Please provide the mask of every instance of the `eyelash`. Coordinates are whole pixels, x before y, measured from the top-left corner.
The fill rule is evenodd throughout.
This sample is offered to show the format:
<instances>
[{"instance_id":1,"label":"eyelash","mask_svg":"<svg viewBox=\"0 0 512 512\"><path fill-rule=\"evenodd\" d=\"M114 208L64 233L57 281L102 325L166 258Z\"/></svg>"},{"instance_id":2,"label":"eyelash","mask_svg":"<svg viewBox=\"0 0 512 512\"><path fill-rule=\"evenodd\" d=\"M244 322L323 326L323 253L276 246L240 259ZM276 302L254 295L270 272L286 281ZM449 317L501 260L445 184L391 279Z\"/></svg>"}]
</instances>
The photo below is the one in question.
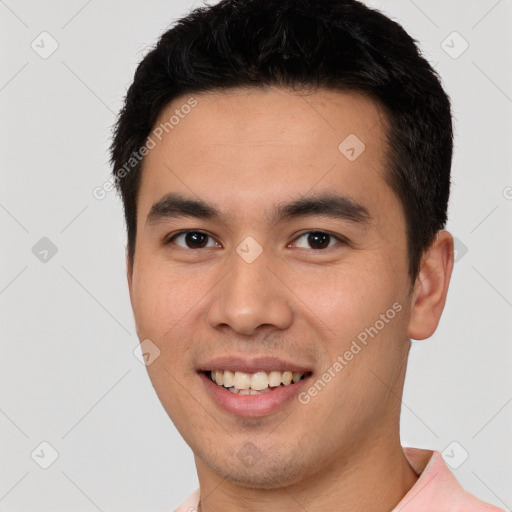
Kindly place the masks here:
<instances>
[{"instance_id":1,"label":"eyelash","mask_svg":"<svg viewBox=\"0 0 512 512\"><path fill-rule=\"evenodd\" d=\"M295 242L306 235L313 234L317 234L326 235L333 239L337 240L341 245L348 245L349 243L347 239L339 235L335 235L331 233L325 231L315 230L311 230L300 234L294 239L294 243ZM164 240L164 245L168 245L172 243L177 237L191 233L196 233L204 235L212 239L215 239L210 235L202 231L198 230L186 230L176 233L170 237L169 237ZM330 246L320 249L308 249L314 251L325 251L332 248L334 246ZM203 248L197 248L195 249L186 247L178 246L183 249L193 250L196 251Z\"/></svg>"}]
</instances>

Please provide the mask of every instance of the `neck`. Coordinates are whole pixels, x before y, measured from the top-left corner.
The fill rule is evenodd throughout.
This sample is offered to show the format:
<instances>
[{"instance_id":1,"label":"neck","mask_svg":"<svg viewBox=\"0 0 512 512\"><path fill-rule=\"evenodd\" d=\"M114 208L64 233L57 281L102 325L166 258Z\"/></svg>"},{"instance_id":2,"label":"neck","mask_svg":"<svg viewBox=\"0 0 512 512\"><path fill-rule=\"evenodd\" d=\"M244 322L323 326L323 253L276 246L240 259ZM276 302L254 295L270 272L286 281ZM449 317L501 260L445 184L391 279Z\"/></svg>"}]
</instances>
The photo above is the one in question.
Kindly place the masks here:
<instances>
[{"instance_id":1,"label":"neck","mask_svg":"<svg viewBox=\"0 0 512 512\"><path fill-rule=\"evenodd\" d=\"M221 510L225 512L261 512L271 510L290 512L302 508L311 512L329 511L344 512L361 512L369 510L380 512L389 512L394 508L415 483L418 477L409 464L404 454L397 435L392 443L388 437L360 444L354 452L337 458L331 467L325 467L299 482L278 489L256 489L243 486L221 478L196 458L201 494L199 512L211 512Z\"/></svg>"}]
</instances>

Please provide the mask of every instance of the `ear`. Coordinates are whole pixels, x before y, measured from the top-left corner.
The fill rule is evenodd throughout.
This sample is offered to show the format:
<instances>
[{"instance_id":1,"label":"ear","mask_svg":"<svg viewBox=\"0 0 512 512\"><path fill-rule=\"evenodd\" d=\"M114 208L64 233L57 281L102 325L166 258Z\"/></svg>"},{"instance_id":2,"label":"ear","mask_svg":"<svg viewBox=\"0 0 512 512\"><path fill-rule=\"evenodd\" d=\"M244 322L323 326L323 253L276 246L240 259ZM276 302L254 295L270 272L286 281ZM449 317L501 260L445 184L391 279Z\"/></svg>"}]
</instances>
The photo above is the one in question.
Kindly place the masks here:
<instances>
[{"instance_id":1,"label":"ear","mask_svg":"<svg viewBox=\"0 0 512 512\"><path fill-rule=\"evenodd\" d=\"M438 325L445 303L454 262L454 245L452 236L448 231L442 230L437 233L436 238L429 250L425 253L422 259L419 273L415 282L411 304L411 312L408 333L409 338L420 340L430 337L435 331Z\"/></svg>"},{"instance_id":2,"label":"ear","mask_svg":"<svg viewBox=\"0 0 512 512\"><path fill-rule=\"evenodd\" d=\"M132 286L133 268L130 262L128 248L126 248L125 256L126 260L126 272L128 284L128 286L130 294L130 300L132 296Z\"/></svg>"}]
</instances>

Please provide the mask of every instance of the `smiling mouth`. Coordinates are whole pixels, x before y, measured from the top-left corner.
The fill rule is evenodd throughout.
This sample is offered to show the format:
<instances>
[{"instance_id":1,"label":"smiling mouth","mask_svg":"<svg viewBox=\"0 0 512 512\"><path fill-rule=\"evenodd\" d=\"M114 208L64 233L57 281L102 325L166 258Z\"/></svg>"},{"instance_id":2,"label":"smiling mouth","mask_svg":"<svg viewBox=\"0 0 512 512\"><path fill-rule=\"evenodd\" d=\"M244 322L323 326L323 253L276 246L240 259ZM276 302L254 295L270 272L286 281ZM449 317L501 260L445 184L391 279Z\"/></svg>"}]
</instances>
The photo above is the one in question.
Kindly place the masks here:
<instances>
[{"instance_id":1,"label":"smiling mouth","mask_svg":"<svg viewBox=\"0 0 512 512\"><path fill-rule=\"evenodd\" d=\"M271 392L277 388L290 386L300 381L309 376L312 372L298 372L286 371L282 372L277 370L268 372L260 371L253 373L249 373L238 371L233 372L229 370L204 371L208 378L219 386L234 394L247 395L257 395Z\"/></svg>"}]
</instances>

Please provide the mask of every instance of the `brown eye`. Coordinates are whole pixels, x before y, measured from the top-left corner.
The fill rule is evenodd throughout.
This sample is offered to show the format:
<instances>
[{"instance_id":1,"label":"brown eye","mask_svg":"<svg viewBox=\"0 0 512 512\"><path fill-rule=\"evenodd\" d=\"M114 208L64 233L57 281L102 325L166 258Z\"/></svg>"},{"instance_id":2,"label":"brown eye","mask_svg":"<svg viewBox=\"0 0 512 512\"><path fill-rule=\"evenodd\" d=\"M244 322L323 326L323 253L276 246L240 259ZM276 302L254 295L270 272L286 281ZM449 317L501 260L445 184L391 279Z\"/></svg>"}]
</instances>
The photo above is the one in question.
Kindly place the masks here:
<instances>
[{"instance_id":1,"label":"brown eye","mask_svg":"<svg viewBox=\"0 0 512 512\"><path fill-rule=\"evenodd\" d=\"M168 243L173 242L177 245L184 248L189 249L199 249L207 247L212 247L219 246L215 242L210 236L205 233L198 231L188 231L179 233L168 240ZM208 246L210 238L214 244ZM176 242L179 240L181 243Z\"/></svg>"},{"instance_id":2,"label":"brown eye","mask_svg":"<svg viewBox=\"0 0 512 512\"><path fill-rule=\"evenodd\" d=\"M325 249L331 247L336 244L330 244L334 241L343 242L343 240L328 233L323 232L319 231L311 231L303 234L297 238L296 245L302 248L310 248L318 250ZM297 243L301 239L306 240L301 244Z\"/></svg>"}]
</instances>

